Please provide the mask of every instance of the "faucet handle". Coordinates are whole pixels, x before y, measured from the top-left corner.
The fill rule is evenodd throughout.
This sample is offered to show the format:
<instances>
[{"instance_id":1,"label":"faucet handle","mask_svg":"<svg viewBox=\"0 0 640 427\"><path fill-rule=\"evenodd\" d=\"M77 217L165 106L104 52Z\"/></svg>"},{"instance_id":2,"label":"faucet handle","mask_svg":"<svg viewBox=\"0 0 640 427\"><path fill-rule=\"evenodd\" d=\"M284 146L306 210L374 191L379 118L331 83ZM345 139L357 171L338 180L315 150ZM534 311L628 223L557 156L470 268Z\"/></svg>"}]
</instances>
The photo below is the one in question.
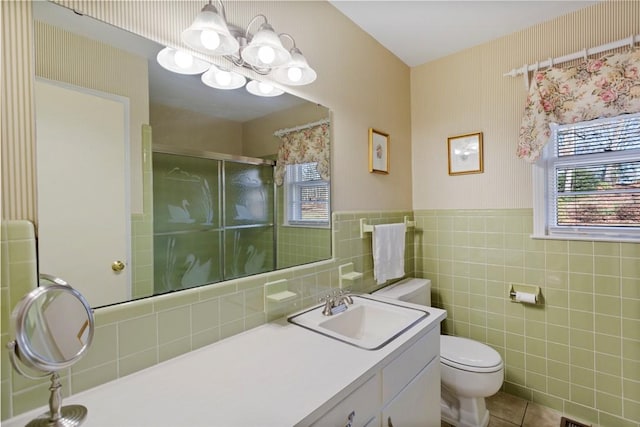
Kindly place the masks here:
<instances>
[{"instance_id":1,"label":"faucet handle","mask_svg":"<svg viewBox=\"0 0 640 427\"><path fill-rule=\"evenodd\" d=\"M345 294L341 296L341 301L344 301L346 304L351 305L354 303L354 302L350 294Z\"/></svg>"},{"instance_id":2,"label":"faucet handle","mask_svg":"<svg viewBox=\"0 0 640 427\"><path fill-rule=\"evenodd\" d=\"M324 298L320 298L319 301L325 303L329 302L333 305L337 299L338 299L340 295L339 290L329 290L325 297Z\"/></svg>"},{"instance_id":3,"label":"faucet handle","mask_svg":"<svg viewBox=\"0 0 640 427\"><path fill-rule=\"evenodd\" d=\"M325 295L327 296L318 300L325 305L322 311L322 314L326 316L330 316L332 313L332 308L334 307L335 303L335 298L330 295Z\"/></svg>"}]
</instances>

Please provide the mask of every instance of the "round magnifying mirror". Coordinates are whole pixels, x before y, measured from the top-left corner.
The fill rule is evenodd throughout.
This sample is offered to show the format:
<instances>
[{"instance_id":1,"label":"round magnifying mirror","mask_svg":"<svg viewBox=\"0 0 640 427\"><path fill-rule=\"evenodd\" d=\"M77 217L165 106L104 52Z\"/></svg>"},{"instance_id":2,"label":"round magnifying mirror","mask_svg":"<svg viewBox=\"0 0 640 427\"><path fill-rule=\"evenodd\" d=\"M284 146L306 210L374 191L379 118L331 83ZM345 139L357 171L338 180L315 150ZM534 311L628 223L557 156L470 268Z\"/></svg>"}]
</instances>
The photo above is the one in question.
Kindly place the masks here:
<instances>
[{"instance_id":1,"label":"round magnifying mirror","mask_svg":"<svg viewBox=\"0 0 640 427\"><path fill-rule=\"evenodd\" d=\"M93 313L86 299L76 290L60 279L54 280L48 279L55 283L51 285L41 286L32 291L20 300L13 312L12 321L16 336L14 341L8 343L10 359L15 369L21 374L30 378L38 378L24 371L15 359L32 369L51 375L51 397L49 403L50 413L27 424L31 426L77 426L86 418L87 410L83 406L77 405L62 407L61 386L57 372L70 366L79 360L87 351L92 341L94 332L94 322Z\"/></svg>"},{"instance_id":2,"label":"round magnifying mirror","mask_svg":"<svg viewBox=\"0 0 640 427\"><path fill-rule=\"evenodd\" d=\"M85 298L77 291L71 287L57 284L37 288L21 300L16 307L13 314L18 356L20 360L28 366L44 372L58 371L70 366L82 357L88 349L93 337L94 328L92 311Z\"/></svg>"}]
</instances>

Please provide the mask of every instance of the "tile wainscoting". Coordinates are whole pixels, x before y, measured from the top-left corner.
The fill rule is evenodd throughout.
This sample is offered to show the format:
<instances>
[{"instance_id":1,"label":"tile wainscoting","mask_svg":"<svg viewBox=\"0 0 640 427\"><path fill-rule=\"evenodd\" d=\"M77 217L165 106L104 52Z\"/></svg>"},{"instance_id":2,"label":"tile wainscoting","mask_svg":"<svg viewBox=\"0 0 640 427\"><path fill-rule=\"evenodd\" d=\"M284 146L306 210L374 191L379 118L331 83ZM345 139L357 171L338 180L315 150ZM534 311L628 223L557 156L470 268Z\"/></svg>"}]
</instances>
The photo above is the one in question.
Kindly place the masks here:
<instances>
[{"instance_id":1,"label":"tile wainscoting","mask_svg":"<svg viewBox=\"0 0 640 427\"><path fill-rule=\"evenodd\" d=\"M152 298L147 298L95 310L96 329L93 344L86 356L77 364L61 373L64 395L74 394L140 370L264 323L270 319L313 305L332 288L339 288L338 266L353 261L355 270L363 272L364 277L352 284L355 291L369 291L375 288L371 256L371 235L361 239L359 235L359 218L365 218L372 224L399 222L411 211L349 213L333 213L333 259L325 261L187 290ZM6 344L11 337L8 325L11 312L17 301L36 284L35 236L32 223L26 221L2 221L2 276L1 280L2 302L2 368L1 372L2 420L46 404L49 398L48 379L40 381L29 380L12 371L7 357ZM264 283L287 278L289 289L299 296L273 312L268 310L264 300ZM408 274L413 274L413 239L408 235L408 250L405 258ZM149 222L144 221L134 226L140 228L139 233L148 234Z\"/></svg>"},{"instance_id":2,"label":"tile wainscoting","mask_svg":"<svg viewBox=\"0 0 640 427\"><path fill-rule=\"evenodd\" d=\"M333 259L326 261L95 310L97 329L93 346L85 359L62 374L65 394L82 391L254 327L276 317L313 304L330 289L339 287L338 266L350 262L365 275L353 284L354 290L367 292L377 289L373 276L370 234L360 239L359 218L366 218L370 224L401 222L406 214L416 220L415 233L407 233L406 274L432 279L434 304L449 311L444 327L447 332L485 342L498 350L506 362L505 392L601 426L639 427L640 419L640 245L627 243L575 242L530 239L532 216L530 209L497 210L435 210L376 212L341 212L333 214ZM7 323L11 307L28 289L29 275L35 268L35 258L20 261L25 239L23 233L11 234L4 222L2 240L2 345L10 338ZM11 372L4 349L2 353L2 420L44 404L48 398L48 380L34 383ZM264 308L264 283L287 278L289 289L299 296L275 312ZM523 283L541 286L544 305L531 307L509 302L508 283Z\"/></svg>"},{"instance_id":3,"label":"tile wainscoting","mask_svg":"<svg viewBox=\"0 0 640 427\"><path fill-rule=\"evenodd\" d=\"M450 334L472 338L488 344L501 353L507 367L504 391L601 426L639 426L640 417L640 244L578 241L534 240L529 237L532 231L532 209L503 209L498 210L426 210L414 211L417 228L414 247L416 275L432 279L433 304L449 312L443 328ZM544 304L534 306L512 303L508 296L510 282L541 286Z\"/></svg>"}]
</instances>

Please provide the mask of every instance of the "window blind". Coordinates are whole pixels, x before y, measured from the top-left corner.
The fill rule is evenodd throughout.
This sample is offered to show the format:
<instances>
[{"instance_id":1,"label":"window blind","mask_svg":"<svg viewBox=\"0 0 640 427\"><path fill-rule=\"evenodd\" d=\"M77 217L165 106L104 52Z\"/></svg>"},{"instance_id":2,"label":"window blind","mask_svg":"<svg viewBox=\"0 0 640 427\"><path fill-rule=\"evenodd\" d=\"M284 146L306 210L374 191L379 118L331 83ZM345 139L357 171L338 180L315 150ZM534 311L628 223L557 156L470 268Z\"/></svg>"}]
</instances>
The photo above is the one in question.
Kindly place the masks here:
<instances>
[{"instance_id":1,"label":"window blind","mask_svg":"<svg viewBox=\"0 0 640 427\"><path fill-rule=\"evenodd\" d=\"M317 162L291 165L287 165L287 171L286 176L288 192L287 203L288 223L312 223L325 225L329 223L329 214L330 210L329 205L329 182L322 179L317 169Z\"/></svg>"},{"instance_id":2,"label":"window blind","mask_svg":"<svg viewBox=\"0 0 640 427\"><path fill-rule=\"evenodd\" d=\"M640 228L640 115L620 115L612 119L604 119L573 125L559 126L555 132L555 155L551 162L550 171L553 175L550 185L550 205L551 227L618 227Z\"/></svg>"}]
</instances>

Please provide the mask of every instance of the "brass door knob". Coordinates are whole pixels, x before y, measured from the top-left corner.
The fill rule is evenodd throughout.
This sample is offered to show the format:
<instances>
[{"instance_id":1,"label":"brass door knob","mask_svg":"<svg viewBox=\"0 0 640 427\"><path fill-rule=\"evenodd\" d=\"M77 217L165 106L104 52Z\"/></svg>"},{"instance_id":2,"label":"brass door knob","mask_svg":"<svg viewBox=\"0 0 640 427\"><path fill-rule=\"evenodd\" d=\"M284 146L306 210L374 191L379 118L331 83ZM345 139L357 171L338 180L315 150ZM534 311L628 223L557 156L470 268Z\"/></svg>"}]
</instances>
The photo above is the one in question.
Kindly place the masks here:
<instances>
[{"instance_id":1,"label":"brass door knob","mask_svg":"<svg viewBox=\"0 0 640 427\"><path fill-rule=\"evenodd\" d=\"M119 272L125 269L125 264L121 261L117 260L119 261L114 261L111 266L112 270L116 272Z\"/></svg>"}]
</instances>

